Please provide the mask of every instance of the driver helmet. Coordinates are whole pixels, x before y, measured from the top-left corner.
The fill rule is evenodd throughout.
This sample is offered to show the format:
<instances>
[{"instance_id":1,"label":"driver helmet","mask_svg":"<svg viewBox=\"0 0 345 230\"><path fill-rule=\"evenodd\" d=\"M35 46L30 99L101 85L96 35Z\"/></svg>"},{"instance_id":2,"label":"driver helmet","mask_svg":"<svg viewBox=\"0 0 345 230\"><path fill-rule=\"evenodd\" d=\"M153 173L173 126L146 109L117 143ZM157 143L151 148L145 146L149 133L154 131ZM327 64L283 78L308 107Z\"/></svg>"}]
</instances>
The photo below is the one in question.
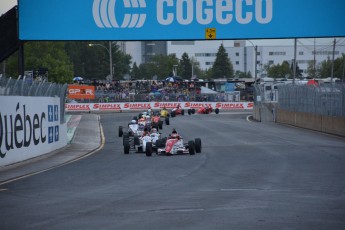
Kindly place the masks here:
<instances>
[{"instance_id":1,"label":"driver helmet","mask_svg":"<svg viewBox=\"0 0 345 230\"><path fill-rule=\"evenodd\" d=\"M157 129L156 128L152 128L151 131L151 133L156 133L157 131Z\"/></svg>"},{"instance_id":2,"label":"driver helmet","mask_svg":"<svg viewBox=\"0 0 345 230\"><path fill-rule=\"evenodd\" d=\"M150 115L151 113L151 109L149 107L148 112Z\"/></svg>"},{"instance_id":3,"label":"driver helmet","mask_svg":"<svg viewBox=\"0 0 345 230\"><path fill-rule=\"evenodd\" d=\"M150 119L150 116L146 116L146 119Z\"/></svg>"},{"instance_id":4,"label":"driver helmet","mask_svg":"<svg viewBox=\"0 0 345 230\"><path fill-rule=\"evenodd\" d=\"M132 120L131 122L132 124L136 124L136 120Z\"/></svg>"},{"instance_id":5,"label":"driver helmet","mask_svg":"<svg viewBox=\"0 0 345 230\"><path fill-rule=\"evenodd\" d=\"M174 138L178 138L178 134L176 133L172 133L171 137Z\"/></svg>"},{"instance_id":6,"label":"driver helmet","mask_svg":"<svg viewBox=\"0 0 345 230\"><path fill-rule=\"evenodd\" d=\"M177 134L177 131L174 129L173 128L172 134Z\"/></svg>"}]
</instances>

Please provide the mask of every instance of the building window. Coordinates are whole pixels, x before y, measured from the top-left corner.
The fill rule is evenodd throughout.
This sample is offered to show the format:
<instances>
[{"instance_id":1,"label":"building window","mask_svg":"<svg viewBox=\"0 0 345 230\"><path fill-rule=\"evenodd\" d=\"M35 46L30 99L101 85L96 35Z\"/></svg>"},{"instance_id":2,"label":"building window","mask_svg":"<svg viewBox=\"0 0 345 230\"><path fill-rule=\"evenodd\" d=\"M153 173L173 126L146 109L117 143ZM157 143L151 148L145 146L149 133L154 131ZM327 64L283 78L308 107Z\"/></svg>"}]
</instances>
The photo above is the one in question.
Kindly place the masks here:
<instances>
[{"instance_id":1,"label":"building window","mask_svg":"<svg viewBox=\"0 0 345 230\"><path fill-rule=\"evenodd\" d=\"M261 55L260 54L260 52L257 52L257 56Z\"/></svg>"},{"instance_id":2,"label":"building window","mask_svg":"<svg viewBox=\"0 0 345 230\"><path fill-rule=\"evenodd\" d=\"M215 57L216 55L216 53L197 53L196 52L195 57Z\"/></svg>"},{"instance_id":3,"label":"building window","mask_svg":"<svg viewBox=\"0 0 345 230\"><path fill-rule=\"evenodd\" d=\"M274 63L274 61L273 60L269 60L268 63L269 65L273 65Z\"/></svg>"},{"instance_id":4,"label":"building window","mask_svg":"<svg viewBox=\"0 0 345 230\"><path fill-rule=\"evenodd\" d=\"M234 62L237 64L235 65L239 65L239 61Z\"/></svg>"},{"instance_id":5,"label":"building window","mask_svg":"<svg viewBox=\"0 0 345 230\"><path fill-rule=\"evenodd\" d=\"M304 55L304 52L303 51L299 51L299 55Z\"/></svg>"},{"instance_id":6,"label":"building window","mask_svg":"<svg viewBox=\"0 0 345 230\"><path fill-rule=\"evenodd\" d=\"M285 56L286 54L286 52L269 52L269 56Z\"/></svg>"},{"instance_id":7,"label":"building window","mask_svg":"<svg viewBox=\"0 0 345 230\"><path fill-rule=\"evenodd\" d=\"M239 56L239 54L240 53L236 52L236 56Z\"/></svg>"}]
</instances>

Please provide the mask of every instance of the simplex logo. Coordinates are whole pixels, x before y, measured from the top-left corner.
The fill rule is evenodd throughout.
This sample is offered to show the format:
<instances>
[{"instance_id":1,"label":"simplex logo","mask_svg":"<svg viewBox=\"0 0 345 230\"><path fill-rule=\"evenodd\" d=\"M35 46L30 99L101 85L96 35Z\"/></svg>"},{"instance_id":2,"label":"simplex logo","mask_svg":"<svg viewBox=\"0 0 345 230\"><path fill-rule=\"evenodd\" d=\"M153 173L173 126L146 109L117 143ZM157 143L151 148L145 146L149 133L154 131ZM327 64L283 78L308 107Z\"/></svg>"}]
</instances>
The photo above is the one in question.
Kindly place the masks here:
<instances>
[{"instance_id":1,"label":"simplex logo","mask_svg":"<svg viewBox=\"0 0 345 230\"><path fill-rule=\"evenodd\" d=\"M116 4L117 0L94 0L93 5L93 17L96 24L99 28L139 28L143 27L148 14L155 14L158 25L167 26L174 24L185 26L193 24L208 25L216 22L220 25L227 25L235 22L243 25L252 23L265 24L269 24L273 18L273 0L156 0L155 3L149 1L150 5L147 6L145 0L122 0L125 11L123 15L123 20L120 27L118 21L119 15L116 15L115 11L120 12L120 6ZM139 10L137 8L144 8L146 13L127 13Z\"/></svg>"},{"instance_id":2,"label":"simplex logo","mask_svg":"<svg viewBox=\"0 0 345 230\"><path fill-rule=\"evenodd\" d=\"M93 17L95 22L98 27L103 28L139 28L143 26L146 20L146 14L142 14L135 13L131 14L125 13L121 26L119 26L117 15L115 14L116 4L117 0L94 0L93 5ZM124 8L146 8L146 0L122 0L123 2Z\"/></svg>"},{"instance_id":3,"label":"simplex logo","mask_svg":"<svg viewBox=\"0 0 345 230\"><path fill-rule=\"evenodd\" d=\"M15 149L19 149L23 147L29 147L32 145L38 146L37 145L45 143L48 138L48 144L59 141L59 105L48 105L48 126L47 123L47 119L46 112L32 112L28 112L25 103L21 106L19 102L16 105L15 113L8 114L0 112L0 157L4 158L9 151Z\"/></svg>"}]
</instances>

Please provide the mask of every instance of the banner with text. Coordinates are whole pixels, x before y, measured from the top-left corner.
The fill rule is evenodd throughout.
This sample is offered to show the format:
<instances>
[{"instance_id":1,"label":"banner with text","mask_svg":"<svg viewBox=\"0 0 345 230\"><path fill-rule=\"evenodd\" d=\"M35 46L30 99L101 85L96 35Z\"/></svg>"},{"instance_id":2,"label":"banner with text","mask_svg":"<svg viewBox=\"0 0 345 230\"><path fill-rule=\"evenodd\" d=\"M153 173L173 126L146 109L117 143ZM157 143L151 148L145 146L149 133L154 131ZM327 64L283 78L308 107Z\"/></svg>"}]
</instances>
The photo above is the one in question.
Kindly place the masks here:
<instances>
[{"instance_id":1,"label":"banner with text","mask_svg":"<svg viewBox=\"0 0 345 230\"><path fill-rule=\"evenodd\" d=\"M21 40L121 40L194 40L217 39L292 38L315 37L328 37L345 36L345 29L343 17L345 6L345 0L218 0L19 0L19 36Z\"/></svg>"},{"instance_id":2,"label":"banner with text","mask_svg":"<svg viewBox=\"0 0 345 230\"><path fill-rule=\"evenodd\" d=\"M210 106L215 109L216 108L223 110L249 110L253 109L254 103L252 102L142 102L140 103L75 103L71 103L65 104L65 108L66 112L99 111L141 111L150 109L154 110L158 110L163 108L170 109L177 108L175 107L179 106L183 109L196 109L200 108L204 106Z\"/></svg>"}]
</instances>

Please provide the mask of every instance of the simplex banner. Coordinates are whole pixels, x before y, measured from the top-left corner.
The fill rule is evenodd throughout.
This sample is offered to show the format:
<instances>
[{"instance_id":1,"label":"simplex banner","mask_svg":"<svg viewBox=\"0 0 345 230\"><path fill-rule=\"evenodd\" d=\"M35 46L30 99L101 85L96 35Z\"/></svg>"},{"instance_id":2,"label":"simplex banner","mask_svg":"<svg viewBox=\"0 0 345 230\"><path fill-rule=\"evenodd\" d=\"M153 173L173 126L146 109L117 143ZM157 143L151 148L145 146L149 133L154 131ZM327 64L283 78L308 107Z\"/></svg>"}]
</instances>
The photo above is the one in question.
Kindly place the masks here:
<instances>
[{"instance_id":1,"label":"simplex banner","mask_svg":"<svg viewBox=\"0 0 345 230\"><path fill-rule=\"evenodd\" d=\"M221 110L249 110L253 109L254 103L252 102L143 102L133 103L127 102L129 103L73 103L65 104L65 111L67 112L98 111L142 111L150 109L155 110L159 110L165 107L167 109L171 109L175 108L179 106L183 109L198 109L204 106L212 106L213 109L217 108Z\"/></svg>"},{"instance_id":2,"label":"simplex banner","mask_svg":"<svg viewBox=\"0 0 345 230\"><path fill-rule=\"evenodd\" d=\"M19 39L24 40L159 40L194 40L217 39L292 38L315 37L328 37L345 36L345 29L343 17L345 6L345 0L199 0L19 0Z\"/></svg>"}]
</instances>

